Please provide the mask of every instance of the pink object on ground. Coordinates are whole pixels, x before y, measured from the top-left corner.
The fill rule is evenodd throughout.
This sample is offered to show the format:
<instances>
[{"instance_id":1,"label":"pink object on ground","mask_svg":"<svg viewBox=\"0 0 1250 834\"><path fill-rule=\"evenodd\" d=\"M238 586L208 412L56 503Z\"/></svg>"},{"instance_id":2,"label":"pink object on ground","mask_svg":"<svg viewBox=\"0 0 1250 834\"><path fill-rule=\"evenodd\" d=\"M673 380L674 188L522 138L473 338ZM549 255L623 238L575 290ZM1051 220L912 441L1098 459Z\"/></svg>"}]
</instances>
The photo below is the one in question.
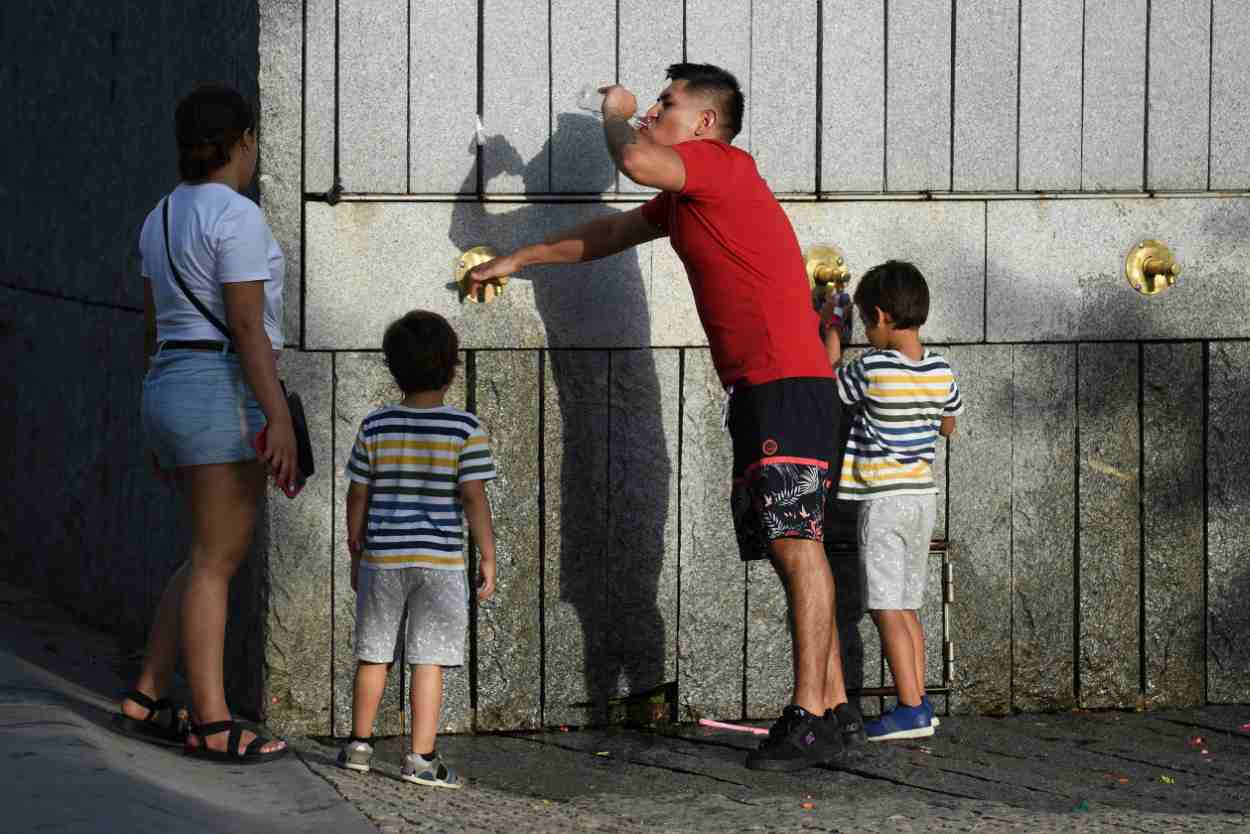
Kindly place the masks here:
<instances>
[{"instance_id":1,"label":"pink object on ground","mask_svg":"<svg viewBox=\"0 0 1250 834\"><path fill-rule=\"evenodd\" d=\"M708 719L699 719L697 723L701 726L734 731L751 733L757 735L768 735L768 730L764 728L721 722Z\"/></svg>"}]
</instances>

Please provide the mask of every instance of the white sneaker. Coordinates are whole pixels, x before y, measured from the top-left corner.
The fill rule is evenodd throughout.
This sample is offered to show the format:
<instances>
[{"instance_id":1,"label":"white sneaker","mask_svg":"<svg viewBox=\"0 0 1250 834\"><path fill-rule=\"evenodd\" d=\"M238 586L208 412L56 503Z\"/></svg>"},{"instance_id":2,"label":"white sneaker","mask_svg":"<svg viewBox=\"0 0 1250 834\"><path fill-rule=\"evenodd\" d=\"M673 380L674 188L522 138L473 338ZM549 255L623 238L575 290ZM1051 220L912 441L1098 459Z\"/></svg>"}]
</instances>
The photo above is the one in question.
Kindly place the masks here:
<instances>
[{"instance_id":1,"label":"white sneaker","mask_svg":"<svg viewBox=\"0 0 1250 834\"><path fill-rule=\"evenodd\" d=\"M350 741L340 750L337 761L340 767L359 772L369 772L371 768L371 758L374 750L370 744L360 741Z\"/></svg>"},{"instance_id":2,"label":"white sneaker","mask_svg":"<svg viewBox=\"0 0 1250 834\"><path fill-rule=\"evenodd\" d=\"M436 754L433 759L428 760L415 753L409 753L405 757L400 776L407 781L428 786L452 789L459 789L464 786L457 773L445 765Z\"/></svg>"}]
</instances>

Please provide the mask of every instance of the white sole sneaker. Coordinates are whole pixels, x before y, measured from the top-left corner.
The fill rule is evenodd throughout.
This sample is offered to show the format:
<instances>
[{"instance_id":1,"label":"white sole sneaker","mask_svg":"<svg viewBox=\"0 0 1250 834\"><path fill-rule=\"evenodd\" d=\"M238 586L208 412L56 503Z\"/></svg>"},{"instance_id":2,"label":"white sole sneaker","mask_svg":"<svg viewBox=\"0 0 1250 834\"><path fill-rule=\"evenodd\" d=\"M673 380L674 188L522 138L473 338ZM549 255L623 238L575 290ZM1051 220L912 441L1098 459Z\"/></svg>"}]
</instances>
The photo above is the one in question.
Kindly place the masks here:
<instances>
[{"instance_id":1,"label":"white sole sneaker","mask_svg":"<svg viewBox=\"0 0 1250 834\"><path fill-rule=\"evenodd\" d=\"M934 728L931 726L904 730L899 730L891 733L875 736L868 736L867 740L870 742L876 742L924 738L930 737L934 735Z\"/></svg>"},{"instance_id":2,"label":"white sole sneaker","mask_svg":"<svg viewBox=\"0 0 1250 834\"><path fill-rule=\"evenodd\" d=\"M454 783L450 783L436 779L432 780L422 778L417 775L401 775L402 779L411 783L418 784L430 787L458 790L463 787L463 783L458 782Z\"/></svg>"},{"instance_id":3,"label":"white sole sneaker","mask_svg":"<svg viewBox=\"0 0 1250 834\"><path fill-rule=\"evenodd\" d=\"M371 760L373 753L373 748L369 745L354 742L341 749L337 761L339 767L356 772L365 773L371 771Z\"/></svg>"}]
</instances>

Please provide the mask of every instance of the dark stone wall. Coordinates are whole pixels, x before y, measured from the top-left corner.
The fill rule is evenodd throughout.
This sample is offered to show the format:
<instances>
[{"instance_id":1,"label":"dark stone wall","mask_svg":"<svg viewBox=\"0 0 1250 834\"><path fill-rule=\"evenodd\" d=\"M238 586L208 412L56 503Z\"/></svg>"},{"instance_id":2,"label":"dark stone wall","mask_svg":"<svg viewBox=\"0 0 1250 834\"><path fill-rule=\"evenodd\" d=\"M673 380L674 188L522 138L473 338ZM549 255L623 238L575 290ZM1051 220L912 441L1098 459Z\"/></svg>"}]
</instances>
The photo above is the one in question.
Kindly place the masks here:
<instances>
[{"instance_id":1,"label":"dark stone wall","mask_svg":"<svg viewBox=\"0 0 1250 834\"><path fill-rule=\"evenodd\" d=\"M187 552L175 495L152 477L144 460L139 405L143 367L143 290L137 250L138 232L147 213L178 181L172 117L177 98L202 80L227 80L254 98L257 92L258 30L256 0L72 2L11 2L0 5L0 89L8 124L0 178L0 345L7 356L1 434L6 440L1 576L41 592L88 620L136 643L142 639L166 580ZM259 593L263 563L246 569L233 590L236 606L229 653L248 662L233 664L231 683L238 709L257 708L263 647L247 639L265 608Z\"/></svg>"}]
</instances>

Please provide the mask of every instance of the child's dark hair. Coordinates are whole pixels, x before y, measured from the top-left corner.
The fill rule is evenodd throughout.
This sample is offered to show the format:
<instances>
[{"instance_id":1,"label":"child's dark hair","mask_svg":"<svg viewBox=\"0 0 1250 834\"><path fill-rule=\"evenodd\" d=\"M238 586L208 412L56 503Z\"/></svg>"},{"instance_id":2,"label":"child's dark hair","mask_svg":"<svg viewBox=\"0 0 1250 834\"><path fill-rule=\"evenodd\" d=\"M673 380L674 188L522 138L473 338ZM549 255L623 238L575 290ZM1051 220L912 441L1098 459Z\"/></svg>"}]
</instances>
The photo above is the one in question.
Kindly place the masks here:
<instances>
[{"instance_id":1,"label":"child's dark hair","mask_svg":"<svg viewBox=\"0 0 1250 834\"><path fill-rule=\"evenodd\" d=\"M930 304L929 290L922 274L914 265L905 261L891 260L869 269L860 279L854 294L854 304L871 320L873 308L879 308L891 318L893 326L897 329L907 329L918 328L926 322Z\"/></svg>"},{"instance_id":2,"label":"child's dark hair","mask_svg":"<svg viewBox=\"0 0 1250 834\"><path fill-rule=\"evenodd\" d=\"M204 83L180 100L176 108L175 124L180 178L186 181L201 181L229 162L231 150L247 130L255 130L256 120L255 111L242 94L232 87L219 83Z\"/></svg>"},{"instance_id":3,"label":"child's dark hair","mask_svg":"<svg viewBox=\"0 0 1250 834\"><path fill-rule=\"evenodd\" d=\"M429 311L413 310L389 325L383 337L383 348L388 368L401 390L407 394L441 389L451 382L455 367L459 364L458 353L459 346L457 334L442 316Z\"/></svg>"},{"instance_id":4,"label":"child's dark hair","mask_svg":"<svg viewBox=\"0 0 1250 834\"><path fill-rule=\"evenodd\" d=\"M728 131L731 138L736 136L742 129L744 110L744 98L738 81L733 74L715 65L690 63L674 63L667 68L666 77L674 81L686 81L686 91L693 93L710 94L717 104L717 108L724 122L723 127Z\"/></svg>"}]
</instances>

